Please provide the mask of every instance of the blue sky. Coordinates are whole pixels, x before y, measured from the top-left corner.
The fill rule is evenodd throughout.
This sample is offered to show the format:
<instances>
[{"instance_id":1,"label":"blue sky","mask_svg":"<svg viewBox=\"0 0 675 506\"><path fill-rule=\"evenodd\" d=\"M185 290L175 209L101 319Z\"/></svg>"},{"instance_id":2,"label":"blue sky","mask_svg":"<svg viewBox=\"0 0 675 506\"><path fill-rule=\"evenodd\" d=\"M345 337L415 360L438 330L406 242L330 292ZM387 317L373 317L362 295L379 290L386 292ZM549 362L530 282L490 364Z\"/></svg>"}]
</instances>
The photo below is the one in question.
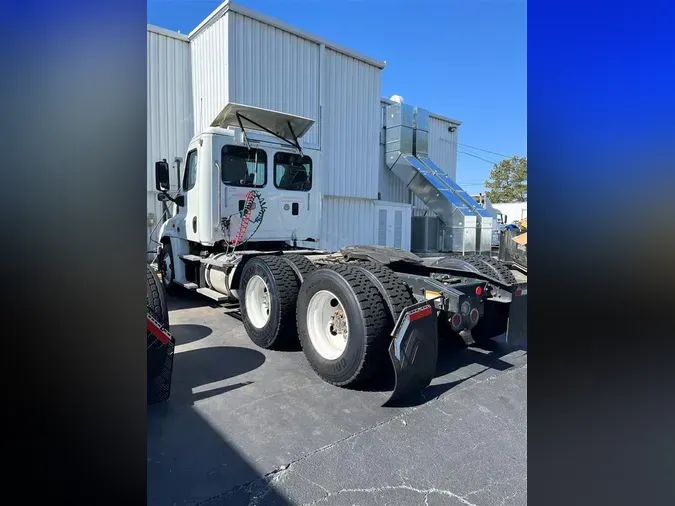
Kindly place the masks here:
<instances>
[{"instance_id":1,"label":"blue sky","mask_svg":"<svg viewBox=\"0 0 675 506\"><path fill-rule=\"evenodd\" d=\"M408 102L461 121L457 179L471 193L483 191L482 183L489 175L492 165L474 156L497 162L504 157L471 148L466 145L505 155L525 156L527 148L526 0L237 0L238 3L388 63L382 74L382 96L401 95ZM218 0L148 0L148 23L187 34L222 2Z\"/></svg>"}]
</instances>

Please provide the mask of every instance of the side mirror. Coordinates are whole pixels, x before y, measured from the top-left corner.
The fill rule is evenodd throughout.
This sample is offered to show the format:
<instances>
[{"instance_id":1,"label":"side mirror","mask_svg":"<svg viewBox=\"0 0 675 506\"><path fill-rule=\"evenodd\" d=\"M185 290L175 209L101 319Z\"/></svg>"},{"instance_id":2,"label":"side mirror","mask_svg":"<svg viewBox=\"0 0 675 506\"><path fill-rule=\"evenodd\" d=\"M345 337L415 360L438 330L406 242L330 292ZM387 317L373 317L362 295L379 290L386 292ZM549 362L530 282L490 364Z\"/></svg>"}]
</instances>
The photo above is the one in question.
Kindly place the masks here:
<instances>
[{"instance_id":1,"label":"side mirror","mask_svg":"<svg viewBox=\"0 0 675 506\"><path fill-rule=\"evenodd\" d=\"M169 166L166 160L162 160L155 163L155 175L156 189L161 192L167 192L170 188L170 183Z\"/></svg>"}]
</instances>

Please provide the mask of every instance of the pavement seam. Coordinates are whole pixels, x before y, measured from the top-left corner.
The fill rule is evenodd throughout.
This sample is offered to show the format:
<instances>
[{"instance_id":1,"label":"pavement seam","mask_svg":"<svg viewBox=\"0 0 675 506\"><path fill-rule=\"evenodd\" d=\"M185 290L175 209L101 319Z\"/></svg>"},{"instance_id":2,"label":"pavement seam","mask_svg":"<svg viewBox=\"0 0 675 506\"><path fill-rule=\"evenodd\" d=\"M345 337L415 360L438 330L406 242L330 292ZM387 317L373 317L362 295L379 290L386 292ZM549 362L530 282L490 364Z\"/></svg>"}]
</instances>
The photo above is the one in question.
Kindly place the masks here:
<instances>
[{"instance_id":1,"label":"pavement seam","mask_svg":"<svg viewBox=\"0 0 675 506\"><path fill-rule=\"evenodd\" d=\"M433 407L439 400L466 390L527 368L527 363L498 373L480 380L475 380L464 387L458 386L447 392L429 400L423 404L406 409L401 413L391 418L370 426L299 457L298 458L267 473L261 477L231 488L221 493L194 504L194 506L199 506L228 495L238 491L244 491L251 495L249 506L253 506L269 492L272 480L276 481L280 478L279 473L285 474L290 468L296 464L354 438L383 426L426 407ZM251 496L258 483L263 487L262 495ZM453 496L465 504L475 506L462 498L453 494ZM428 489L433 492L452 494L448 491L439 491L435 489ZM412 490L421 490L405 485L399 487L408 487ZM352 491L359 491L359 489L352 489Z\"/></svg>"}]
</instances>

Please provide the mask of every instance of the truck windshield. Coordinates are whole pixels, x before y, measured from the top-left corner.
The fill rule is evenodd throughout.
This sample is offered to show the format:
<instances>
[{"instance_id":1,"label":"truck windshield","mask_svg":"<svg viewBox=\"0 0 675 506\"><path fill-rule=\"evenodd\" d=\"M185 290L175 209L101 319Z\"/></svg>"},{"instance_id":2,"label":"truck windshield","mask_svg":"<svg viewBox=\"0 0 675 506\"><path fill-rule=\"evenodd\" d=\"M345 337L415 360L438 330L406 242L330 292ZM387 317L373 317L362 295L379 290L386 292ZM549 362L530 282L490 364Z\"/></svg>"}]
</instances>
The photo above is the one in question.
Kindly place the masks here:
<instances>
[{"instance_id":1,"label":"truck windshield","mask_svg":"<svg viewBox=\"0 0 675 506\"><path fill-rule=\"evenodd\" d=\"M222 149L221 153L222 181L225 185L261 188L267 184L267 157L266 152L260 149L249 149L243 146L226 145Z\"/></svg>"}]
</instances>

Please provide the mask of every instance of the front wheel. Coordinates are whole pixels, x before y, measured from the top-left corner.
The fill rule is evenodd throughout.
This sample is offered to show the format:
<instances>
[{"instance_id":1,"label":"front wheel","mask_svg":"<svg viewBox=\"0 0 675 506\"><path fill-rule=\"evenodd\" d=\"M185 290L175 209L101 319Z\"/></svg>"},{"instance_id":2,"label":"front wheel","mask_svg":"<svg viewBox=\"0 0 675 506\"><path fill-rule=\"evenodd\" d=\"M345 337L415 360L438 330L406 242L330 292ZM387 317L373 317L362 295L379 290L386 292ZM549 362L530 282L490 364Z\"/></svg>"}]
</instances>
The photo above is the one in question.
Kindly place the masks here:
<instances>
[{"instance_id":1,"label":"front wheel","mask_svg":"<svg viewBox=\"0 0 675 506\"><path fill-rule=\"evenodd\" d=\"M176 286L174 282L175 278L175 271L174 267L175 263L175 258L172 251L171 243L168 242L163 243L158 256L158 272L161 277L161 281L164 288L168 294L175 294L176 290Z\"/></svg>"},{"instance_id":2,"label":"front wheel","mask_svg":"<svg viewBox=\"0 0 675 506\"><path fill-rule=\"evenodd\" d=\"M239 292L243 296L240 305L243 322L246 332L254 344L265 349L285 349L297 342L297 333L295 321L295 310L300 282L290 264L279 256L257 256L247 261L243 268Z\"/></svg>"}]
</instances>

